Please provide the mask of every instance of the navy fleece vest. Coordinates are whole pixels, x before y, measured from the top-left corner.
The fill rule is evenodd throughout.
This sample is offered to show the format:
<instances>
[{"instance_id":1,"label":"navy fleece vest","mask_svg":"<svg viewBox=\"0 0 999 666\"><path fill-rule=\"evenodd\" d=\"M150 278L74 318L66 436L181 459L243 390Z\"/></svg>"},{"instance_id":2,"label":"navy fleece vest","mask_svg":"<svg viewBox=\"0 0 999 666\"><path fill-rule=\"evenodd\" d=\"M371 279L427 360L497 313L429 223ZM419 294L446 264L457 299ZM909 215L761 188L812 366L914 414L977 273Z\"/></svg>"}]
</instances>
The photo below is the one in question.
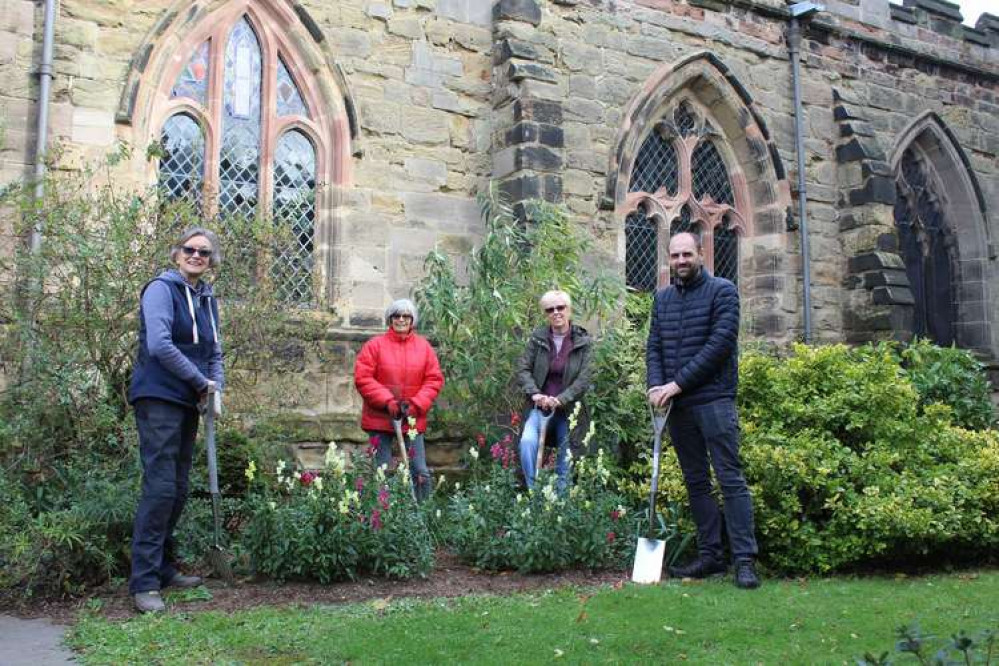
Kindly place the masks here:
<instances>
[{"instance_id":1,"label":"navy fleece vest","mask_svg":"<svg viewBox=\"0 0 999 666\"><path fill-rule=\"evenodd\" d=\"M173 320L170 337L177 349L195 365L202 374L207 376L209 364L214 344L212 317L218 325L218 315L213 298L200 298L193 295L199 335L199 342L194 344L191 318L184 285L157 278L145 285L142 294L156 279L169 285L173 303ZM139 344L129 394L129 402L133 404L137 399L152 398L192 407L197 405L199 395L195 388L169 371L149 354L144 313L140 305L140 321Z\"/></svg>"}]
</instances>

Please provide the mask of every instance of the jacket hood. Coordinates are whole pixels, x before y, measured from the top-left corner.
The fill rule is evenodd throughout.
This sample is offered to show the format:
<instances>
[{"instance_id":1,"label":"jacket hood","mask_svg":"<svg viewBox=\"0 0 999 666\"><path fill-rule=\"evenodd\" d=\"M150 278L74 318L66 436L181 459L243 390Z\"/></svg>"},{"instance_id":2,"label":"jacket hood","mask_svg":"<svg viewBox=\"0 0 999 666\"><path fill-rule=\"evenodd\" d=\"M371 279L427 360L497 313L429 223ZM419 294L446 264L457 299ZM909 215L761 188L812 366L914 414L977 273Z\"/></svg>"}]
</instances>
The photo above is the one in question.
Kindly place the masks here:
<instances>
[{"instance_id":1,"label":"jacket hood","mask_svg":"<svg viewBox=\"0 0 999 666\"><path fill-rule=\"evenodd\" d=\"M199 279L198 283L192 287L184 278L178 269L173 268L164 270L158 277L158 279L164 280L172 283L188 287L193 291L193 295L199 297L209 297L213 296L213 292L212 285L203 280Z\"/></svg>"}]
</instances>

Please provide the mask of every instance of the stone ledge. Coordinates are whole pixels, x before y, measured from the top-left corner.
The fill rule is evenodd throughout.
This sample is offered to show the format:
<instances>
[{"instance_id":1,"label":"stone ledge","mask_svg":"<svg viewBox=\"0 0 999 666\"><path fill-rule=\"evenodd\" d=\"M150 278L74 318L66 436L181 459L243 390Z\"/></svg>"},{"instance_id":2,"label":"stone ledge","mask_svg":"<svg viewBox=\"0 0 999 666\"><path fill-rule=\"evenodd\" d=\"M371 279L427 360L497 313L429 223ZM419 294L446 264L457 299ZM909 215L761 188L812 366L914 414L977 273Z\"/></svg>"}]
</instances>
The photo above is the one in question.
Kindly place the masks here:
<instances>
[{"instance_id":1,"label":"stone ledge","mask_svg":"<svg viewBox=\"0 0 999 666\"><path fill-rule=\"evenodd\" d=\"M837 161L841 163L851 162L861 160L871 160L884 161L886 157L883 151L874 138L862 138L854 137L848 142L836 147L836 153Z\"/></svg>"},{"instance_id":2,"label":"stone ledge","mask_svg":"<svg viewBox=\"0 0 999 666\"><path fill-rule=\"evenodd\" d=\"M500 0L493 7L493 16L495 21L509 20L529 23L535 26L539 25L541 21L541 9L539 3L534 0Z\"/></svg>"},{"instance_id":3,"label":"stone ledge","mask_svg":"<svg viewBox=\"0 0 999 666\"><path fill-rule=\"evenodd\" d=\"M897 194L894 180L886 177L872 176L865 183L863 188L851 190L849 193L849 203L856 206L871 203L879 203L889 205L895 204Z\"/></svg>"},{"instance_id":4,"label":"stone ledge","mask_svg":"<svg viewBox=\"0 0 999 666\"><path fill-rule=\"evenodd\" d=\"M893 253L879 252L871 252L852 257L848 260L848 268L851 273L860 274L868 271L897 269L905 271L905 266L903 260L899 255Z\"/></svg>"},{"instance_id":5,"label":"stone ledge","mask_svg":"<svg viewBox=\"0 0 999 666\"><path fill-rule=\"evenodd\" d=\"M961 13L959 5L945 0L903 0L903 6L912 9L921 9L930 14L932 14L953 20L959 23L963 21L963 17Z\"/></svg>"}]
</instances>

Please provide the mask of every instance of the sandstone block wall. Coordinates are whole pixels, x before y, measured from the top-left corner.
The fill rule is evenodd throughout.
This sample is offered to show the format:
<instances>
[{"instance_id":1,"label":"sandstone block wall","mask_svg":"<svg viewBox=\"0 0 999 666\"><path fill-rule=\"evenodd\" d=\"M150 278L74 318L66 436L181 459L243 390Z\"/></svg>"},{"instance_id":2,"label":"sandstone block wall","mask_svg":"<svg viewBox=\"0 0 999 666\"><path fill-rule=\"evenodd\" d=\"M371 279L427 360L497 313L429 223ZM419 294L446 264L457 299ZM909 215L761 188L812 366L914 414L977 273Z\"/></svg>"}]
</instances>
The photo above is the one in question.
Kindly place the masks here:
<instances>
[{"instance_id":1,"label":"sandstone block wall","mask_svg":"<svg viewBox=\"0 0 999 666\"><path fill-rule=\"evenodd\" d=\"M783 343L802 335L801 252L794 193L796 178L790 71L786 41L787 12L781 0L592 0L262 0L296 13L301 35L339 74L353 114L348 181L332 189L328 204L332 221L329 299L319 315L327 322L322 355L302 359L310 390L299 409L304 420L317 424L316 440L346 431L360 409L349 378L356 349L381 323L381 310L391 299L405 295L422 272L423 256L436 245L459 257L473 246L483 231L474 197L492 180L516 202L536 196L565 203L598 242L595 262L620 270L625 259L623 221L617 194L628 174L621 171L636 104L678 64L708 54L715 69L700 78L700 99L718 115L747 175L755 229L740 245L740 279L747 333ZM974 29L961 25L958 8L945 0L827 0L827 9L804 27L802 72L814 335L821 342L896 337L911 318L911 296L893 237L894 180L900 150L914 140L939 153L950 207L959 227L962 334L984 357L999 358L999 212L999 18L985 14ZM221 0L61 0L57 26L50 134L62 147L57 168L76 169L125 140L140 149L153 137L120 113L146 48L172 38L164 19L197 8L209 13L227 4ZM31 171L41 29L41 2L0 0L0 183L26 176ZM120 180L142 185L154 182L156 173L146 166L122 170ZM770 182L752 182L752 166L765 163Z\"/></svg>"}]
</instances>

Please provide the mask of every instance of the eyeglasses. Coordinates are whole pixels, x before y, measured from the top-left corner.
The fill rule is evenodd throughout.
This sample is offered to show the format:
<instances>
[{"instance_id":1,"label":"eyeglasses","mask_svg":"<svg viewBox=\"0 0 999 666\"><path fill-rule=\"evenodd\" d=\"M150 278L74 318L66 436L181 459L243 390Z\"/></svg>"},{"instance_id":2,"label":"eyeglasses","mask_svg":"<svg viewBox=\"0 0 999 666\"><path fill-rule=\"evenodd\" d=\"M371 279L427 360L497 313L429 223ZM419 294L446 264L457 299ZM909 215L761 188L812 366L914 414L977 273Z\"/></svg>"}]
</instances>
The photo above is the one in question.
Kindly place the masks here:
<instances>
[{"instance_id":1,"label":"eyeglasses","mask_svg":"<svg viewBox=\"0 0 999 666\"><path fill-rule=\"evenodd\" d=\"M558 305L544 308L545 314L552 314L556 312L561 312L567 309L567 305Z\"/></svg>"},{"instance_id":2,"label":"eyeglasses","mask_svg":"<svg viewBox=\"0 0 999 666\"><path fill-rule=\"evenodd\" d=\"M401 319L412 320L414 317L410 314L398 313L394 313L389 316L393 319Z\"/></svg>"},{"instance_id":3,"label":"eyeglasses","mask_svg":"<svg viewBox=\"0 0 999 666\"><path fill-rule=\"evenodd\" d=\"M192 256L196 254L200 257L204 258L208 258L212 256L213 252L211 249L207 249L197 248L189 246L182 246L181 249L184 255L188 256Z\"/></svg>"}]
</instances>

